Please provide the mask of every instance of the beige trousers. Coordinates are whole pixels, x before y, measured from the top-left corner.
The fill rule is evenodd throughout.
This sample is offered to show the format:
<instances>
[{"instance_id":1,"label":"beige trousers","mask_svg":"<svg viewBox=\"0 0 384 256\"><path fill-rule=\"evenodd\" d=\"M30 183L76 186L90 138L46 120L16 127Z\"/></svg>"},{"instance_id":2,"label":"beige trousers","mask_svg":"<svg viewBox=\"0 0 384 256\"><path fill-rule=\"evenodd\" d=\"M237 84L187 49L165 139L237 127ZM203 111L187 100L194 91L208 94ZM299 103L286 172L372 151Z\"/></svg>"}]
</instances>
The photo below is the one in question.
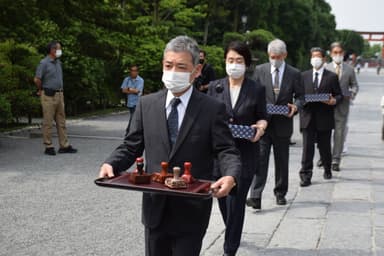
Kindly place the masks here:
<instances>
[{"instance_id":1,"label":"beige trousers","mask_svg":"<svg viewBox=\"0 0 384 256\"><path fill-rule=\"evenodd\" d=\"M43 90L42 92L41 97L41 102L43 114L43 141L46 148L53 147L52 142L52 130L53 120L55 120L57 132L59 139L59 143L61 148L68 147L69 143L67 137L65 121L65 117L64 98L63 92L58 92L53 96L46 96Z\"/></svg>"}]
</instances>

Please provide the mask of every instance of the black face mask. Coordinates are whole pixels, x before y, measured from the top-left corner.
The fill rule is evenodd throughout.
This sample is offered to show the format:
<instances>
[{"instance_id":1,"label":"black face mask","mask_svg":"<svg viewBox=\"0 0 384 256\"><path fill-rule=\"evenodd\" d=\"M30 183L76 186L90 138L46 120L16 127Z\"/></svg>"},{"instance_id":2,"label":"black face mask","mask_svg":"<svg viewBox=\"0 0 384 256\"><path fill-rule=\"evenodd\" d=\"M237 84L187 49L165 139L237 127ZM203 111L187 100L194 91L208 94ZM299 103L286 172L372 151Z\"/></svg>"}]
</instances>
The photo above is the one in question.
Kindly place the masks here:
<instances>
[{"instance_id":1,"label":"black face mask","mask_svg":"<svg viewBox=\"0 0 384 256\"><path fill-rule=\"evenodd\" d=\"M199 59L199 63L202 64L204 64L205 60L203 59Z\"/></svg>"}]
</instances>

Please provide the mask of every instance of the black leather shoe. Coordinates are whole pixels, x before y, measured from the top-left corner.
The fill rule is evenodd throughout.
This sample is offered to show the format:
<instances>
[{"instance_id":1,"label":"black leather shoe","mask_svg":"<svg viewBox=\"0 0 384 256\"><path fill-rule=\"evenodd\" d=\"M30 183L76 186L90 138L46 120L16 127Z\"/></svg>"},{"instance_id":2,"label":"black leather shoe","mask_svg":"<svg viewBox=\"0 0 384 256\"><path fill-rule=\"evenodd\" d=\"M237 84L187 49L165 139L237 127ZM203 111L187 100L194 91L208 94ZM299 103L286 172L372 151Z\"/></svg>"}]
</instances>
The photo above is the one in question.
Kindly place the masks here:
<instances>
[{"instance_id":1,"label":"black leather shoe","mask_svg":"<svg viewBox=\"0 0 384 256\"><path fill-rule=\"evenodd\" d=\"M249 198L246 200L246 204L248 207L252 207L252 208L260 210L261 208L261 199L255 198Z\"/></svg>"},{"instance_id":2,"label":"black leather shoe","mask_svg":"<svg viewBox=\"0 0 384 256\"><path fill-rule=\"evenodd\" d=\"M325 171L323 175L324 179L328 179L326 180L332 179L332 175L331 171Z\"/></svg>"},{"instance_id":3,"label":"black leather shoe","mask_svg":"<svg viewBox=\"0 0 384 256\"><path fill-rule=\"evenodd\" d=\"M223 256L235 256L235 254L233 253L224 253Z\"/></svg>"},{"instance_id":4,"label":"black leather shoe","mask_svg":"<svg viewBox=\"0 0 384 256\"><path fill-rule=\"evenodd\" d=\"M322 167L323 165L323 164L321 159L318 160L316 165L319 167Z\"/></svg>"},{"instance_id":5,"label":"black leather shoe","mask_svg":"<svg viewBox=\"0 0 384 256\"><path fill-rule=\"evenodd\" d=\"M300 185L302 187L306 187L311 185L311 181L308 179L304 179L306 180L301 180Z\"/></svg>"},{"instance_id":6,"label":"black leather shoe","mask_svg":"<svg viewBox=\"0 0 384 256\"><path fill-rule=\"evenodd\" d=\"M333 164L332 165L332 170L337 172L341 171L340 170L339 164L335 163Z\"/></svg>"},{"instance_id":7,"label":"black leather shoe","mask_svg":"<svg viewBox=\"0 0 384 256\"><path fill-rule=\"evenodd\" d=\"M64 148L60 148L58 152L61 153L77 153L77 149L73 148L70 144L69 146Z\"/></svg>"},{"instance_id":8,"label":"black leather shoe","mask_svg":"<svg viewBox=\"0 0 384 256\"><path fill-rule=\"evenodd\" d=\"M53 155L51 156L56 155L55 149L52 147L48 147L50 148L46 148L44 154L49 155Z\"/></svg>"},{"instance_id":9,"label":"black leather shoe","mask_svg":"<svg viewBox=\"0 0 384 256\"><path fill-rule=\"evenodd\" d=\"M286 205L287 203L287 201L284 196L277 196L276 199L276 204L279 205Z\"/></svg>"}]
</instances>

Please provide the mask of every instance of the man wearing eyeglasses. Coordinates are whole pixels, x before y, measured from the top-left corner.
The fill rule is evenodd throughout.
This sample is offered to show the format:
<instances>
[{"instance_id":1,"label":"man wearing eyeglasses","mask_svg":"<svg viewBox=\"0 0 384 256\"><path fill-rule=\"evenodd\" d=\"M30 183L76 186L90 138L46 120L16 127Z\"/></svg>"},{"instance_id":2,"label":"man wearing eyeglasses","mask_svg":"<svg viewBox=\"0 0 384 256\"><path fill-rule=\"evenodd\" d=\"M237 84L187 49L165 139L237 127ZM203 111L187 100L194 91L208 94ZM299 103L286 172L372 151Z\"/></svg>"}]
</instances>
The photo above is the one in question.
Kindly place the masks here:
<instances>
[{"instance_id":1,"label":"man wearing eyeglasses","mask_svg":"<svg viewBox=\"0 0 384 256\"><path fill-rule=\"evenodd\" d=\"M131 64L129 71L130 71L130 75L125 78L121 86L122 92L127 95L127 107L130 113L129 121L126 130L126 134L128 134L133 114L135 111L137 103L139 98L142 94L144 86L144 80L138 75L139 71L138 65L134 64L132 66Z\"/></svg>"}]
</instances>

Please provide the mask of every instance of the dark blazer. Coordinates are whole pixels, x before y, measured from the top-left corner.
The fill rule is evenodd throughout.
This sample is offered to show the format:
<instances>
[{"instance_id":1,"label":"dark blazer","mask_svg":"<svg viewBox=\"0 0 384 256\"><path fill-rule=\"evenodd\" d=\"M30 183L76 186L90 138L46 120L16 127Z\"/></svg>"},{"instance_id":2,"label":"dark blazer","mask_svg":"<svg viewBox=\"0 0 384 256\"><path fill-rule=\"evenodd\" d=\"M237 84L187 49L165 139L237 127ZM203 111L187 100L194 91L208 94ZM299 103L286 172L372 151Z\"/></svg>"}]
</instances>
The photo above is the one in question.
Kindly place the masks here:
<instances>
[{"instance_id":1,"label":"dark blazer","mask_svg":"<svg viewBox=\"0 0 384 256\"><path fill-rule=\"evenodd\" d=\"M190 161L192 165L192 176L201 179L213 179L213 160L216 155L219 159L224 175L239 177L241 165L239 155L226 122L225 105L193 89L176 142L171 151L167 128L165 105L167 90L163 90L159 92L141 97L133 117L130 130L124 141L105 162L113 166L114 170L120 172L126 170L134 163L136 158L142 155L145 148L146 171L150 173L160 171L160 163L166 160L171 168L175 166L183 167L185 161ZM207 228L211 209L212 200L204 200L162 195L151 193L143 193L142 216L142 222L146 227L153 228L165 222L169 231L179 232L187 230L200 232Z\"/></svg>"},{"instance_id":2,"label":"dark blazer","mask_svg":"<svg viewBox=\"0 0 384 256\"><path fill-rule=\"evenodd\" d=\"M265 89L253 80L245 78L241 87L238 99L234 107L232 109L229 87L229 82L228 77L211 82L209 85L207 94L225 103L228 116L228 123L244 125L251 125L262 119L266 120ZM242 170L241 176L252 178L257 170L259 151L258 143L254 143L245 139L235 139L236 145L241 152Z\"/></svg>"},{"instance_id":3,"label":"dark blazer","mask_svg":"<svg viewBox=\"0 0 384 256\"><path fill-rule=\"evenodd\" d=\"M300 109L304 103L304 88L302 87L300 71L286 63L281 83L281 88L278 96L276 100L274 94L273 89L271 69L271 63L264 63L256 67L253 75L253 79L260 82L260 84L266 88L266 103L269 104L282 105L286 105L289 103L293 104L293 99L295 99L295 105ZM289 118L283 115L268 115L268 123L267 132L272 130L277 136L284 137L290 137L293 132L293 118Z\"/></svg>"},{"instance_id":4,"label":"dark blazer","mask_svg":"<svg viewBox=\"0 0 384 256\"><path fill-rule=\"evenodd\" d=\"M317 130L330 130L334 128L334 107L320 102L311 102L309 103L305 103L304 107L300 111L300 128L303 129L307 128L312 118L316 119L315 120ZM317 93L331 93L336 100L336 104L338 104L342 101L343 97L341 91L338 78L336 74L328 70L324 69L322 77ZM313 94L315 93L313 85L313 69L302 72L302 80L304 89L306 94Z\"/></svg>"}]
</instances>

